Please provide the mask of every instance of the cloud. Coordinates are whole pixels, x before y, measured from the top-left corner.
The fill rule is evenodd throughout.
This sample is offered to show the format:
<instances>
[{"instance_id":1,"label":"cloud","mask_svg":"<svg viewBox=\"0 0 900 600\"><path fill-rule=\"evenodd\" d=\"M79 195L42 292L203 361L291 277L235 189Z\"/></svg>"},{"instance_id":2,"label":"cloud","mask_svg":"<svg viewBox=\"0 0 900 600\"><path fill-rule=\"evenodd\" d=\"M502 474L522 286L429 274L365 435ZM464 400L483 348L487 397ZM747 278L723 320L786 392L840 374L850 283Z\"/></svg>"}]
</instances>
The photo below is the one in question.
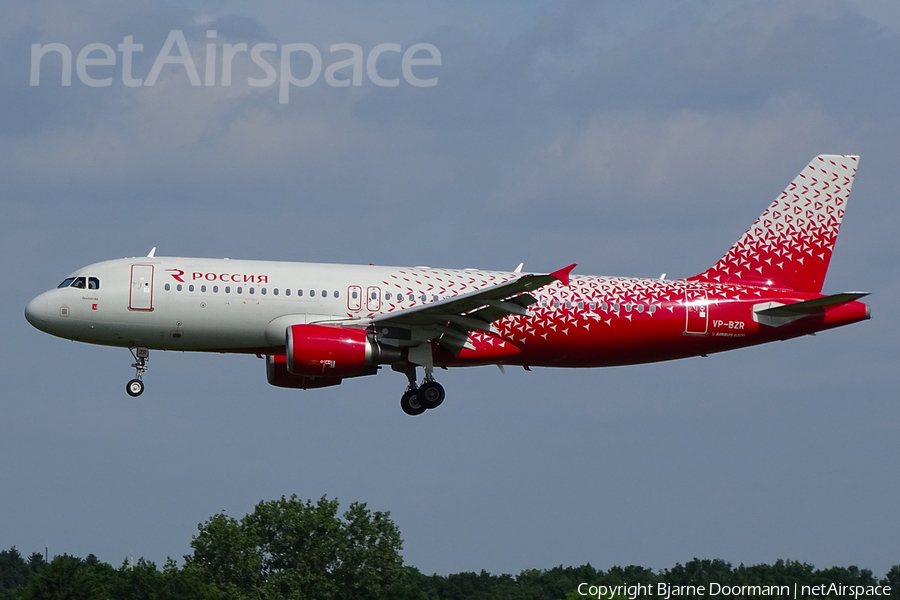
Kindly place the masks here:
<instances>
[{"instance_id":1,"label":"cloud","mask_svg":"<svg viewBox=\"0 0 900 600\"><path fill-rule=\"evenodd\" d=\"M900 54L899 37L837 3L732 3L713 12L698 3L666 8L667 18L651 21L602 8L562 2L536 12L530 28L499 41L451 23L405 39L433 43L442 53L438 87L430 88L331 87L322 82L293 90L290 105L278 105L276 87L254 88L242 83L262 73L244 52L235 56L233 86L192 87L180 65L168 65L153 88L53 86L16 87L4 118L12 132L0 138L0 150L12 158L0 166L0 173L15 189L84 189L94 206L136 194L153 198L154 207L202 205L211 196L225 213L243 207L250 192L264 215L303 206L308 220L335 218L387 228L413 229L424 200L432 217L463 238L485 239L498 219L511 224L521 233L558 235L560 229L592 229L619 236L622 230L696 226L696 213L718 221L733 217L727 203L768 202L773 183L761 186L761 172L788 181L805 160L821 152L858 152L859 129L875 120L894 121L889 92L873 87L894 85L877 76L874 58ZM131 35L146 45L134 72L144 76L170 30L183 29L199 72L203 73L207 29L216 29L219 60L223 43L294 42L303 38L274 39L262 22L246 17L200 13L148 3L131 12L119 7L95 25L77 17L64 39L77 48L94 40L114 44ZM53 18L28 17L27 26L45 30L15 29L6 41L56 40L68 6L52 4ZM387 77L399 72L399 55L386 55L380 68ZM346 42L338 30L321 37ZM474 210L485 219L466 218ZM484 253L478 244L464 246Z\"/></svg>"},{"instance_id":2,"label":"cloud","mask_svg":"<svg viewBox=\"0 0 900 600\"><path fill-rule=\"evenodd\" d=\"M821 148L838 134L836 121L814 102L804 98L776 98L759 112L702 112L686 109L665 114L618 110L594 112L584 126L561 133L532 161L522 166L518 187L509 194L524 203L539 201L553 193L584 202L591 202L583 195L590 190L604 190L608 193L626 194L629 200L639 202L641 210L662 200L673 188L698 191L699 182L719 191L747 184L783 161L794 161L800 169L799 157L813 158L810 148Z\"/></svg>"}]
</instances>

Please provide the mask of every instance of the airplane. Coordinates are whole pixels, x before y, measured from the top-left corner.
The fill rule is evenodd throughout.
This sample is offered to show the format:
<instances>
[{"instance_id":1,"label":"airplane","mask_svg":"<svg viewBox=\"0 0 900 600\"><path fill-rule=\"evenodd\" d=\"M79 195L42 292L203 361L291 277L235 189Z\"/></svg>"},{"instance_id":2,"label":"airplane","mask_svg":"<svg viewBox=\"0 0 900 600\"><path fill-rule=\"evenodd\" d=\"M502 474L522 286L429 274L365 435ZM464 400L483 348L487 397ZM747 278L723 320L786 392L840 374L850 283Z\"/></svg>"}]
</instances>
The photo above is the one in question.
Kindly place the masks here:
<instances>
[{"instance_id":1,"label":"airplane","mask_svg":"<svg viewBox=\"0 0 900 600\"><path fill-rule=\"evenodd\" d=\"M573 264L550 273L499 271L168 257L149 256L105 261L76 270L57 287L35 297L24 310L27 321L43 332L75 341L128 348L134 358L135 377L125 387L131 397L142 395L150 349L254 354L265 359L268 383L278 387L310 389L339 385L344 379L375 374L383 365L407 376L408 383L400 403L405 414L418 415L443 403L446 391L434 378L434 368L487 365L533 367L596 367L638 364L698 356L807 335L871 318L869 306L858 301L867 293L853 292L823 295L821 291L858 164L858 155L822 155L815 157L717 263L697 276L674 280L576 275ZM417 384L420 366L425 377Z\"/></svg>"}]
</instances>

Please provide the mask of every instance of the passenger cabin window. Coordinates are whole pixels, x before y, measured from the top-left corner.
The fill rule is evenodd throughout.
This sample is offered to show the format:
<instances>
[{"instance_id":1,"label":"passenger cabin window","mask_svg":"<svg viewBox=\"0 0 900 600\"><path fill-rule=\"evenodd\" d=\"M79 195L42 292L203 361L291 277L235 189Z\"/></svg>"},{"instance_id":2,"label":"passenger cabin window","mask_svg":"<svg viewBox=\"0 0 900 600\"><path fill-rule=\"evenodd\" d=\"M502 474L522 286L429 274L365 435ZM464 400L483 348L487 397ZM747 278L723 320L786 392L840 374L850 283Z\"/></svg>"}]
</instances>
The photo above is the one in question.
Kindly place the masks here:
<instances>
[{"instance_id":1,"label":"passenger cabin window","mask_svg":"<svg viewBox=\"0 0 900 600\"><path fill-rule=\"evenodd\" d=\"M58 288L63 288L68 287L72 284L75 279L74 277L69 277L71 278L67 278L60 284L59 284Z\"/></svg>"}]
</instances>

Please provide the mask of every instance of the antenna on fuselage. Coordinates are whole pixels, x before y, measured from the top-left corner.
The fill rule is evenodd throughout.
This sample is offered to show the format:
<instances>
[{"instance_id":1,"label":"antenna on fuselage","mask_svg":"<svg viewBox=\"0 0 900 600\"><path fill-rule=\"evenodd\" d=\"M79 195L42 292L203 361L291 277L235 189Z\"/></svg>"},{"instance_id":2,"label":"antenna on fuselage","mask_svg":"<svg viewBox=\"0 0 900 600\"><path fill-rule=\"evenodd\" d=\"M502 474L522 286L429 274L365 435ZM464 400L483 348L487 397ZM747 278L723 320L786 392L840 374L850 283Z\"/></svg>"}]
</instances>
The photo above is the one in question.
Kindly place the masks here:
<instances>
[{"instance_id":1,"label":"antenna on fuselage","mask_svg":"<svg viewBox=\"0 0 900 600\"><path fill-rule=\"evenodd\" d=\"M154 247L153 247L147 256L147 257L152 258L154 257L156 249L158 248Z\"/></svg>"}]
</instances>

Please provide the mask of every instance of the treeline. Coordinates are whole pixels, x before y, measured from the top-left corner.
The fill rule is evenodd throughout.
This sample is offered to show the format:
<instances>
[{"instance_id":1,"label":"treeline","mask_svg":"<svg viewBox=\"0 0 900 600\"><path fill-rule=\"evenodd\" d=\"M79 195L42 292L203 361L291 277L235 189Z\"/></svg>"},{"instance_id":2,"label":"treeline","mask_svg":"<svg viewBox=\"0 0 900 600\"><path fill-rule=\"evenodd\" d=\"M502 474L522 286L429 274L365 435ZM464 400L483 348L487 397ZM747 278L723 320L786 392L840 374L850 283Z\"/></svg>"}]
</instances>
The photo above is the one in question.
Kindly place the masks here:
<instances>
[{"instance_id":1,"label":"treeline","mask_svg":"<svg viewBox=\"0 0 900 600\"><path fill-rule=\"evenodd\" d=\"M746 586L823 586L805 597L828 597L828 585L853 586L854 590L890 587L889 595L880 598L900 599L900 565L893 567L882 579L854 566L817 569L806 563L780 560L771 565L734 566L721 560L694 560L657 572L639 566L613 567L604 572L589 565L524 571L516 576L469 573L426 575L402 563L400 532L386 513L369 511L364 504L355 503L338 516L338 501L324 498L314 502L283 497L279 500L259 503L253 513L237 520L220 513L201 524L181 567L170 558L162 568L144 559L114 567L90 555L86 559L62 554L47 562L39 552L25 557L16 548L0 551L0 600L103 600L225 600L294 598L308 600L569 600L592 596L658 598L659 583L682 592L673 598L709 597L710 584L750 591ZM830 597L854 597L851 588L833 588ZM730 599L754 594L719 594ZM703 585L705 594L689 593Z\"/></svg>"}]
</instances>

